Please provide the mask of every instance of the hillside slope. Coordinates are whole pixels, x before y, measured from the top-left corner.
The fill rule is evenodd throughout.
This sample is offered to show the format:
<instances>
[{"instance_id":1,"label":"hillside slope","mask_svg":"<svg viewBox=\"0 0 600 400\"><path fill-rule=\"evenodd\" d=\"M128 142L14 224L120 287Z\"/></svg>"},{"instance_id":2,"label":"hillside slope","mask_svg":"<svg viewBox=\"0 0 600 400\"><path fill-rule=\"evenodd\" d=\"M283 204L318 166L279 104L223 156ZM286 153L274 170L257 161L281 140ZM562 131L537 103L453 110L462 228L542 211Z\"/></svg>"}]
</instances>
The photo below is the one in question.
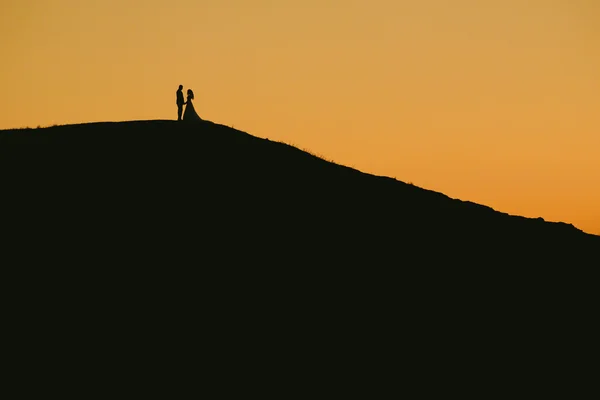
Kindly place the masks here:
<instances>
[{"instance_id":1,"label":"hillside slope","mask_svg":"<svg viewBox=\"0 0 600 400\"><path fill-rule=\"evenodd\" d=\"M560 366L572 367L597 338L588 322L593 322L600 238L582 232L570 225L512 216L384 177L378 177L328 162L290 146L260 138L211 122L187 124L170 121L136 121L117 123L95 123L28 130L0 131L0 170L2 186L2 258L6 281L16 293L10 300L19 309L15 326L28 327L29 346L40 341L38 331L53 348L65 340L78 351L131 353L135 347L144 361L158 344L166 345L171 353L188 355L191 348L202 348L201 360L214 350L211 369L228 368L232 360L246 360L250 371L259 360L279 366L283 358L301 370L319 371L326 376L359 373L377 379L398 373L421 390L507 386L507 370L514 376L545 378Z\"/></svg>"}]
</instances>

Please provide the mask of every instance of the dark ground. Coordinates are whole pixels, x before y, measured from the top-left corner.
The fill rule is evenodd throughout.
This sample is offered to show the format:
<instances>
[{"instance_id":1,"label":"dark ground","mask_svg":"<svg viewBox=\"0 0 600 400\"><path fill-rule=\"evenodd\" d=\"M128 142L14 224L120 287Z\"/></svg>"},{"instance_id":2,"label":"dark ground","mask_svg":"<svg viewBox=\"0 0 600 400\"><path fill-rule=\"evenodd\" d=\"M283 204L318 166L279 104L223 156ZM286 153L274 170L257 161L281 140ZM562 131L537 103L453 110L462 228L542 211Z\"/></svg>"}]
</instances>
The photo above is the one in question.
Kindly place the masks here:
<instances>
[{"instance_id":1,"label":"dark ground","mask_svg":"<svg viewBox=\"0 0 600 400\"><path fill-rule=\"evenodd\" d=\"M245 363L265 356L275 365L291 358L312 370L354 366L358 369L393 365L377 374L419 379L436 376L437 384L458 385L456 374L483 383L490 368L509 375L531 362L532 370L574 356L590 335L596 289L600 237L583 233L571 225L507 215L478 204L461 201L389 178L370 175L320 159L288 145L262 139L212 122L137 121L116 123L97 123L0 132L0 166L4 232L3 265L16 276L15 285L23 295L19 303L40 327L74 325L110 336L119 328L135 348L146 340L139 330L164 334L174 347L199 335L209 335L207 347L221 346L224 358L248 353ZM435 372L439 368L454 377L447 381Z\"/></svg>"}]
</instances>

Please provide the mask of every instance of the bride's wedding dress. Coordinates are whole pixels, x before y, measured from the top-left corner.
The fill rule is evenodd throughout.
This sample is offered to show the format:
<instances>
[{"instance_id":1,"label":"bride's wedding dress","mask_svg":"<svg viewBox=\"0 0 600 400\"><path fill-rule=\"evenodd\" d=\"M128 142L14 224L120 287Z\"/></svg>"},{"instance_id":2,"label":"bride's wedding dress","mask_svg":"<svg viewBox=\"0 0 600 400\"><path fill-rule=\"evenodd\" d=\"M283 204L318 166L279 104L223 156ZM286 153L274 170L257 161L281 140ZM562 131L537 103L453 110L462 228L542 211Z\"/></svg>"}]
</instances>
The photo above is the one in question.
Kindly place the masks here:
<instances>
[{"instance_id":1,"label":"bride's wedding dress","mask_svg":"<svg viewBox=\"0 0 600 400\"><path fill-rule=\"evenodd\" d=\"M192 100L188 98L186 103L186 107L183 116L183 120L186 121L200 121L201 119L195 110Z\"/></svg>"}]
</instances>

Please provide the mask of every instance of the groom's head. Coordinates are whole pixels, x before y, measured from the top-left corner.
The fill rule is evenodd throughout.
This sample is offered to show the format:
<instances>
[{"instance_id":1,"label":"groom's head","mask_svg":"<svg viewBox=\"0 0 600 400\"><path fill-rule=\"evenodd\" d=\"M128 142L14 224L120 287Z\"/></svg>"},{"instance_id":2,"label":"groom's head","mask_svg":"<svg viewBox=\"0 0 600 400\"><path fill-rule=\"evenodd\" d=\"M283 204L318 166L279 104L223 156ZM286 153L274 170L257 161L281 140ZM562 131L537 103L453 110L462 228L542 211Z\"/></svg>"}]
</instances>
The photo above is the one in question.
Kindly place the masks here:
<instances>
[{"instance_id":1,"label":"groom's head","mask_svg":"<svg viewBox=\"0 0 600 400\"><path fill-rule=\"evenodd\" d=\"M183 85L179 85L179 90L182 90L183 89Z\"/></svg>"}]
</instances>

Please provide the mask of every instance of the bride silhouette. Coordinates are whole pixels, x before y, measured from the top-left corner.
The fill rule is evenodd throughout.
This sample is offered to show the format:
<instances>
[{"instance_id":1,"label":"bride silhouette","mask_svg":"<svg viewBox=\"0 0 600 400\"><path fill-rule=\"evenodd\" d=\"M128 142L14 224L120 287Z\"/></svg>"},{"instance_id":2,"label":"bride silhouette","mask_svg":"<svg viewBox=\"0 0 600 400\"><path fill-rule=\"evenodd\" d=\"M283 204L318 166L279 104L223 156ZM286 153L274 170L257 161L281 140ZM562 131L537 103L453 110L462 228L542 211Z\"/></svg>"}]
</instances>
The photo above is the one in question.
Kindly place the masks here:
<instances>
[{"instance_id":1,"label":"bride silhouette","mask_svg":"<svg viewBox=\"0 0 600 400\"><path fill-rule=\"evenodd\" d=\"M194 94L192 90L188 88L187 93L187 99L185 103L186 107L184 112L183 119L185 121L200 121L201 119L195 110L192 100L194 99Z\"/></svg>"}]
</instances>

